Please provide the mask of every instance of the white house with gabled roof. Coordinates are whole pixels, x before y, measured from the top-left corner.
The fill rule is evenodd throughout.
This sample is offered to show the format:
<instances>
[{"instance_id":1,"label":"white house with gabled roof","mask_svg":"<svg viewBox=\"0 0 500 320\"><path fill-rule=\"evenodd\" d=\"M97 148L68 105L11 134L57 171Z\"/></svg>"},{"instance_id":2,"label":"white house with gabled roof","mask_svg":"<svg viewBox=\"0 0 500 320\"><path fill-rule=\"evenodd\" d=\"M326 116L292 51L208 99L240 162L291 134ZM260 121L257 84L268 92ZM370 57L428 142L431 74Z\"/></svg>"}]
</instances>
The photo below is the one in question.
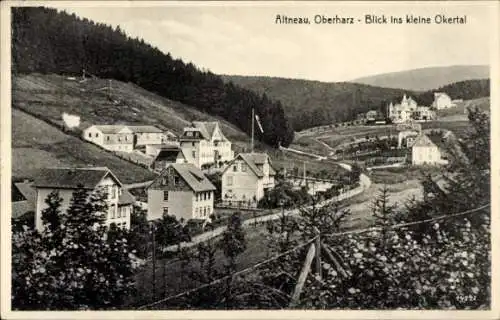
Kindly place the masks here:
<instances>
[{"instance_id":1,"label":"white house with gabled roof","mask_svg":"<svg viewBox=\"0 0 500 320\"><path fill-rule=\"evenodd\" d=\"M239 153L228 165L222 172L222 181L221 194L223 202L230 202L254 205L264 196L266 190L274 188L275 184L275 178L276 172L272 166L270 158L266 153Z\"/></svg>"},{"instance_id":2,"label":"white house with gabled roof","mask_svg":"<svg viewBox=\"0 0 500 320\"><path fill-rule=\"evenodd\" d=\"M80 188L87 190L89 194L98 190L104 192L107 196L105 200L108 206L108 212L105 213L105 224L109 226L110 224L115 223L119 228L130 229L130 218L135 200L133 196L126 190L116 176L107 167L91 167L89 168L46 168L39 171L33 183L33 187L36 192L35 228L40 231L43 230L42 216L42 212L47 206L45 201L50 193L56 191L62 199L60 210L65 212L70 206L73 193Z\"/></svg>"},{"instance_id":3,"label":"white house with gabled roof","mask_svg":"<svg viewBox=\"0 0 500 320\"><path fill-rule=\"evenodd\" d=\"M431 106L438 110L442 109L446 109L454 107L456 107L456 103L452 101L452 100L449 96L449 95L444 92L435 92L434 95L434 100Z\"/></svg>"},{"instance_id":4,"label":"white house with gabled roof","mask_svg":"<svg viewBox=\"0 0 500 320\"><path fill-rule=\"evenodd\" d=\"M148 220L155 220L160 219L165 215L172 215L187 222L188 220L195 219L209 220L214 208L214 195L215 187L200 169L191 164L181 163L172 163L167 166L151 184L147 189L148 199L148 211L147 216Z\"/></svg>"},{"instance_id":5,"label":"white house with gabled roof","mask_svg":"<svg viewBox=\"0 0 500 320\"><path fill-rule=\"evenodd\" d=\"M112 151L133 152L134 148L134 135L132 130L127 127L123 125L92 125L83 131L83 138L88 141L100 146L105 149Z\"/></svg>"}]
</instances>

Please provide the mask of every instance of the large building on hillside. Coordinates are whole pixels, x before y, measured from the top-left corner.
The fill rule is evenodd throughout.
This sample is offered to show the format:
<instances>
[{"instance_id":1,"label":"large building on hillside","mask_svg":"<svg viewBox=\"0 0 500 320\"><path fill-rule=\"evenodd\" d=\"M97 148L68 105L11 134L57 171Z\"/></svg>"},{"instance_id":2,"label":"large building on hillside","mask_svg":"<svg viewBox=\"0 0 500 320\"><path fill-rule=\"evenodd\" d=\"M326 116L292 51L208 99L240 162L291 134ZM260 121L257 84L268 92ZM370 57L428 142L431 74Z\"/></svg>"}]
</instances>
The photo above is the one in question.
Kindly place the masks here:
<instances>
[{"instance_id":1,"label":"large building on hillside","mask_svg":"<svg viewBox=\"0 0 500 320\"><path fill-rule=\"evenodd\" d=\"M442 92L435 92L434 95L434 100L432 104L432 107L438 110L452 108L452 107L456 107L456 104L446 93Z\"/></svg>"},{"instance_id":2,"label":"large building on hillside","mask_svg":"<svg viewBox=\"0 0 500 320\"><path fill-rule=\"evenodd\" d=\"M130 129L125 126L119 125L93 125L83 131L83 137L84 139L111 151L132 152L134 149L134 137L133 133Z\"/></svg>"},{"instance_id":3,"label":"large building on hillside","mask_svg":"<svg viewBox=\"0 0 500 320\"><path fill-rule=\"evenodd\" d=\"M148 220L155 220L160 219L165 215L172 215L187 222L189 219L200 219L209 220L214 208L214 195L215 187L200 169L191 164L184 164L174 163L168 165L152 183L147 189L148 199Z\"/></svg>"},{"instance_id":4,"label":"large building on hillside","mask_svg":"<svg viewBox=\"0 0 500 320\"><path fill-rule=\"evenodd\" d=\"M245 205L256 206L258 201L265 195L265 191L274 188L275 184L275 176L276 172L273 168L270 159L268 155L264 153L240 153L234 159L224 170L222 174L222 191L221 195L224 202L230 202L236 204L241 204Z\"/></svg>"},{"instance_id":5,"label":"large building on hillside","mask_svg":"<svg viewBox=\"0 0 500 320\"><path fill-rule=\"evenodd\" d=\"M83 138L108 150L126 152L132 152L136 149L142 149L149 145L160 145L174 139L173 134L169 132L164 132L160 129L154 126L145 125L141 126L115 125L92 125L83 131Z\"/></svg>"},{"instance_id":6,"label":"large building on hillside","mask_svg":"<svg viewBox=\"0 0 500 320\"><path fill-rule=\"evenodd\" d=\"M410 121L412 118L413 113L417 110L417 102L411 97L407 97L405 93L400 103L395 105L391 102L388 107L388 116L391 121L395 123L400 123Z\"/></svg>"},{"instance_id":7,"label":"large building on hillside","mask_svg":"<svg viewBox=\"0 0 500 320\"><path fill-rule=\"evenodd\" d=\"M194 121L191 126L184 128L184 131L182 135L179 139L180 146L183 151L188 163L192 164L198 168L202 168L202 166L215 164L219 168L223 163L231 161L234 157L234 153L231 148L231 143L224 135L220 127L218 122L204 122Z\"/></svg>"},{"instance_id":8,"label":"large building on hillside","mask_svg":"<svg viewBox=\"0 0 500 320\"><path fill-rule=\"evenodd\" d=\"M51 192L56 191L62 199L61 207L61 211L66 211L70 206L73 193L80 187L86 189L90 193L98 190L104 192L107 196L106 201L108 205L108 211L106 215L105 225L109 225L115 223L119 228L130 229L130 218L135 200L133 196L126 190L118 179L108 168L102 167L92 168L50 168L42 169L34 180L33 186L36 192L35 228L40 231L44 229L41 216L43 211L47 206L45 202L46 198Z\"/></svg>"}]
</instances>

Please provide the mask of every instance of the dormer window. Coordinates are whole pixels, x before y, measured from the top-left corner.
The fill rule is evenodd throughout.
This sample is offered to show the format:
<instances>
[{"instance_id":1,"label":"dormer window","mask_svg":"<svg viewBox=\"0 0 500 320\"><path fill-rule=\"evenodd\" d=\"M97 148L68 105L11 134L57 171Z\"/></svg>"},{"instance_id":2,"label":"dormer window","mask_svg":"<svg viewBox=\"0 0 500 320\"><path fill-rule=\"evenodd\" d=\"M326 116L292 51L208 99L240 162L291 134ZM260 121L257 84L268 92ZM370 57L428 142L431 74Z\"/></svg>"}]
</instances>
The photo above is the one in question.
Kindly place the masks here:
<instances>
[{"instance_id":1,"label":"dormer window","mask_svg":"<svg viewBox=\"0 0 500 320\"><path fill-rule=\"evenodd\" d=\"M165 186L168 185L168 178L164 177L163 176L161 184Z\"/></svg>"}]
</instances>

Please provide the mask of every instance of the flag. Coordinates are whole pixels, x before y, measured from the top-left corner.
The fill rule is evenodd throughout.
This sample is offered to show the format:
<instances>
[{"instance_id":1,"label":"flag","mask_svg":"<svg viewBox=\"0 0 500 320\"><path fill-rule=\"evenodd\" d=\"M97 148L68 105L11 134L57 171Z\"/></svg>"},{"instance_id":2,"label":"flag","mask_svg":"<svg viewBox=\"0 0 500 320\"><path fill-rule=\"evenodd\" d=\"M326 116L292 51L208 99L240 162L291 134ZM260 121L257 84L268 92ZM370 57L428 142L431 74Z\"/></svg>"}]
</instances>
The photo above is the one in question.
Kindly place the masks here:
<instances>
[{"instance_id":1,"label":"flag","mask_svg":"<svg viewBox=\"0 0 500 320\"><path fill-rule=\"evenodd\" d=\"M72 128L78 127L80 124L80 118L79 116L71 115L66 113L62 113L62 118L66 126L71 129Z\"/></svg>"},{"instance_id":2,"label":"flag","mask_svg":"<svg viewBox=\"0 0 500 320\"><path fill-rule=\"evenodd\" d=\"M255 118L257 122L259 128L262 134L263 133L264 133L263 127L262 126L260 122L260 120L258 116L259 115L255 115Z\"/></svg>"}]
</instances>

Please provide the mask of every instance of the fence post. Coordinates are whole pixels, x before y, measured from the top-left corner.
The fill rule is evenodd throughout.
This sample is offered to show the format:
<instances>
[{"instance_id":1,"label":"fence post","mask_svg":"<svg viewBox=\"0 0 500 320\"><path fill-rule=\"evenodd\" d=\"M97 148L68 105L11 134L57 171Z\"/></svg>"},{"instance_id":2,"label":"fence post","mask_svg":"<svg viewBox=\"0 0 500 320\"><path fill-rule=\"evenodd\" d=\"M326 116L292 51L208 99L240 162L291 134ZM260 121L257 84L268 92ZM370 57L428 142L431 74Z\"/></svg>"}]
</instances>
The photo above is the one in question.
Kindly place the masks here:
<instances>
[{"instance_id":1,"label":"fence post","mask_svg":"<svg viewBox=\"0 0 500 320\"><path fill-rule=\"evenodd\" d=\"M311 266L311 264L315 254L315 244L311 244L311 245L307 254L305 261L298 279L297 284L294 289L289 306L289 307L293 307L296 306L300 298L300 295Z\"/></svg>"},{"instance_id":2,"label":"fence post","mask_svg":"<svg viewBox=\"0 0 500 320\"><path fill-rule=\"evenodd\" d=\"M321 278L322 280L322 275L321 256L321 241L320 232L318 228L314 226L314 230L317 236L315 244L316 250L315 249L316 267L316 273L320 280Z\"/></svg>"}]
</instances>

